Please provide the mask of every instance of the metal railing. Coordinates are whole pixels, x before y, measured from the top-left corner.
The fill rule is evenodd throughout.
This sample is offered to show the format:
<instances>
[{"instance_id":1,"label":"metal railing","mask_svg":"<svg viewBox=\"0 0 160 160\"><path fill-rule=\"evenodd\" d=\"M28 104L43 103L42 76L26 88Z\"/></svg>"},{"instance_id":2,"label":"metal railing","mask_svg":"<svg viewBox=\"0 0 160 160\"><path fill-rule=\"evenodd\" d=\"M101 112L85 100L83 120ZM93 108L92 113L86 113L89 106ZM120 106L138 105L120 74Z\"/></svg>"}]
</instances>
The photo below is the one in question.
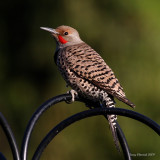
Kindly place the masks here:
<instances>
[{"instance_id":1,"label":"metal railing","mask_svg":"<svg viewBox=\"0 0 160 160\"><path fill-rule=\"evenodd\" d=\"M44 150L57 134L58 134L64 129L70 125L82 119L83 119L94 116L102 115L106 117L107 114L111 114L123 116L131 118L137 120L142 123L146 124L148 126L159 135L160 135L160 125L159 125L155 122L149 118L137 112L125 109L117 108L110 108L94 106L94 108L80 112L71 116L66 119L62 121L51 130L50 131L43 139L38 146L32 158L32 160L39 160ZM5 134L8 140L10 147L12 151L13 159L16 160L27 160L28 148L31 135L33 130L36 123L40 117L46 110L52 106L53 107L54 105L63 101L68 101L72 98L70 94L64 94L52 98L43 103L36 111L32 116L26 128L23 139L20 152L19 151L17 145L16 140L12 131L7 121L3 115L4 114L0 113L0 123ZM117 131L118 139L120 143L123 153L125 160L131 160L130 150L123 132L118 123L117 121ZM5 156L1 152L0 155L0 160L6 160ZM80 101L85 103L85 100L80 99L76 98L76 101Z\"/></svg>"}]
</instances>

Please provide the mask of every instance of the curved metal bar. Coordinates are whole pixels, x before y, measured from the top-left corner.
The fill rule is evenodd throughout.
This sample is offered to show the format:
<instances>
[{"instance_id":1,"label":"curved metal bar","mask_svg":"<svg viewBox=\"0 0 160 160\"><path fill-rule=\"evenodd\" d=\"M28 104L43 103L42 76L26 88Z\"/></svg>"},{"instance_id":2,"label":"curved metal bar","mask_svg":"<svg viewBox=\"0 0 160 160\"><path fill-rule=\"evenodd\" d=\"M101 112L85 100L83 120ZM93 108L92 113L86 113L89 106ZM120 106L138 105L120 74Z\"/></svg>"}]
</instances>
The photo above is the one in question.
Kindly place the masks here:
<instances>
[{"instance_id":1,"label":"curved metal bar","mask_svg":"<svg viewBox=\"0 0 160 160\"><path fill-rule=\"evenodd\" d=\"M43 103L32 116L29 122L25 131L21 148L21 160L26 160L27 158L27 153L29 140L34 127L37 121L44 111L45 111L51 106L59 102L69 100L72 98L70 94L62 94L64 95L60 95L52 98Z\"/></svg>"},{"instance_id":2,"label":"curved metal bar","mask_svg":"<svg viewBox=\"0 0 160 160\"><path fill-rule=\"evenodd\" d=\"M116 120L116 128L118 139L122 149L125 160L132 160L131 155L130 157L130 152L128 144L124 134L118 122ZM108 121L107 115L104 115L104 116L107 120Z\"/></svg>"},{"instance_id":3,"label":"curved metal bar","mask_svg":"<svg viewBox=\"0 0 160 160\"><path fill-rule=\"evenodd\" d=\"M1 112L0 113L0 123L3 129L3 131L4 131L7 138L12 152L13 158L15 160L20 160L19 151L17 145L16 140L12 131L7 121ZM4 160L5 158L1 153L1 157L0 155L1 159L3 157Z\"/></svg>"},{"instance_id":4,"label":"curved metal bar","mask_svg":"<svg viewBox=\"0 0 160 160\"><path fill-rule=\"evenodd\" d=\"M119 124L117 123L119 122L116 122L116 125L117 129L116 127L119 142L121 145L123 153L125 160L132 160L130 154L130 152L128 144L124 134Z\"/></svg>"},{"instance_id":5,"label":"curved metal bar","mask_svg":"<svg viewBox=\"0 0 160 160\"><path fill-rule=\"evenodd\" d=\"M38 147L32 159L33 160L39 160L40 157L42 153L47 146L53 138L65 128L75 122L82 119L89 117L98 115L111 114L119 115L129 117L139 121L147 125L151 128L158 134L160 135L160 127L157 123L145 116L136 112L129 110L118 108L106 108L102 107L104 108L97 108L81 112L74 115L68 118L61 122L49 132L46 136L41 142Z\"/></svg>"}]
</instances>

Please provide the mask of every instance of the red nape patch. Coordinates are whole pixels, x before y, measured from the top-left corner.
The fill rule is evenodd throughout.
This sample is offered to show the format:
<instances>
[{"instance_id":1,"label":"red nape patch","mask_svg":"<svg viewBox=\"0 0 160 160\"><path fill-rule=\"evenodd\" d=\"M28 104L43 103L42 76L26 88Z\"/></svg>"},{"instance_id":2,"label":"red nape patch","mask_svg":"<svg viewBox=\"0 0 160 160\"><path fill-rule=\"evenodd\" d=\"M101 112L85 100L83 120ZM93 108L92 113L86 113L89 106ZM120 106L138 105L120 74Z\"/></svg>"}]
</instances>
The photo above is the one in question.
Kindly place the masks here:
<instances>
[{"instance_id":1,"label":"red nape patch","mask_svg":"<svg viewBox=\"0 0 160 160\"><path fill-rule=\"evenodd\" d=\"M67 42L62 36L58 35L58 37L59 41L63 44L67 43Z\"/></svg>"}]
</instances>

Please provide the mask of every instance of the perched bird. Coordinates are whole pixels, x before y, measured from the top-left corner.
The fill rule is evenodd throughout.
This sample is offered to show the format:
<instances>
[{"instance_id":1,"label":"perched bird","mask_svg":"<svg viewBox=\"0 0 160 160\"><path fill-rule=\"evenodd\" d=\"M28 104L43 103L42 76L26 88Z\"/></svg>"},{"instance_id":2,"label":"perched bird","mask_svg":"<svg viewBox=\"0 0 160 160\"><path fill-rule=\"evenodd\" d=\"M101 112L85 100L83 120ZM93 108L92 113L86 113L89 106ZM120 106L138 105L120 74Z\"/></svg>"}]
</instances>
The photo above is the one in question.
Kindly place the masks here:
<instances>
[{"instance_id":1,"label":"perched bird","mask_svg":"<svg viewBox=\"0 0 160 160\"><path fill-rule=\"evenodd\" d=\"M95 102L99 102L107 107L115 107L115 103L114 98L115 97L119 100L134 108L136 106L127 99L125 94L118 80L115 76L113 71L111 69L105 62L99 54L87 44L82 41L77 30L73 28L68 26L63 25L54 29L45 27L41 27L41 29L45 30L50 32L56 41L56 49L54 57L55 62L67 84L72 88L71 93L74 101L74 94L79 94L77 95L84 98ZM107 116L114 140L116 146L118 149L118 142L116 130L116 123L117 115L107 115Z\"/></svg>"}]
</instances>

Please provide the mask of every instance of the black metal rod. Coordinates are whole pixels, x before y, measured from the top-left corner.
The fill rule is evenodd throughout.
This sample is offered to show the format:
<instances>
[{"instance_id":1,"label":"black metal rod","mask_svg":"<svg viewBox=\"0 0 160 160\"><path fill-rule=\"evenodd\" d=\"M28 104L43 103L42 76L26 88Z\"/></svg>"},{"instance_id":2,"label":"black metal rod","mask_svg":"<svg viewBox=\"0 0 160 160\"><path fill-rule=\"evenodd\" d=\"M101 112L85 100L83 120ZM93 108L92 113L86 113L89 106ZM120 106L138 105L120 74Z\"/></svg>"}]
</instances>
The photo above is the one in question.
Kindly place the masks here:
<instances>
[{"instance_id":1,"label":"black metal rod","mask_svg":"<svg viewBox=\"0 0 160 160\"><path fill-rule=\"evenodd\" d=\"M117 129L116 127L119 142L120 142L123 153L125 160L132 160L131 155L130 157L130 152L128 144L124 134L119 124L118 123L117 121L116 124Z\"/></svg>"},{"instance_id":2,"label":"black metal rod","mask_svg":"<svg viewBox=\"0 0 160 160\"><path fill-rule=\"evenodd\" d=\"M82 119L89 117L98 115L111 114L124 116L132 118L137 120L147 125L151 128L158 134L160 135L160 127L157 123L145 116L136 112L124 109L118 108L106 108L102 107L104 108L97 108L81 112L74 115L68 118L61 122L49 132L43 140L42 140L34 154L32 160L39 160L40 157L42 153L47 146L53 138L65 128L75 122Z\"/></svg>"},{"instance_id":3,"label":"black metal rod","mask_svg":"<svg viewBox=\"0 0 160 160\"><path fill-rule=\"evenodd\" d=\"M22 143L21 150L21 160L26 160L27 158L28 145L30 138L32 132L35 125L37 121L44 111L45 111L53 105L59 102L69 100L71 99L71 95L69 94L62 94L64 95L60 95L52 98L43 103L32 116L29 122L25 131L25 132Z\"/></svg>"},{"instance_id":4,"label":"black metal rod","mask_svg":"<svg viewBox=\"0 0 160 160\"><path fill-rule=\"evenodd\" d=\"M5 134L7 138L12 152L13 158L15 160L20 160L19 151L17 145L16 140L10 126L9 125L7 121L1 112L0 113L0 123ZM1 153L1 158L3 157L4 159L4 157Z\"/></svg>"},{"instance_id":5,"label":"black metal rod","mask_svg":"<svg viewBox=\"0 0 160 160\"><path fill-rule=\"evenodd\" d=\"M128 144L124 134L118 122L116 120L116 130L119 142L121 146L125 160L132 160L131 155L130 157L130 152ZM107 115L104 115L104 116L107 120L108 121Z\"/></svg>"}]
</instances>

